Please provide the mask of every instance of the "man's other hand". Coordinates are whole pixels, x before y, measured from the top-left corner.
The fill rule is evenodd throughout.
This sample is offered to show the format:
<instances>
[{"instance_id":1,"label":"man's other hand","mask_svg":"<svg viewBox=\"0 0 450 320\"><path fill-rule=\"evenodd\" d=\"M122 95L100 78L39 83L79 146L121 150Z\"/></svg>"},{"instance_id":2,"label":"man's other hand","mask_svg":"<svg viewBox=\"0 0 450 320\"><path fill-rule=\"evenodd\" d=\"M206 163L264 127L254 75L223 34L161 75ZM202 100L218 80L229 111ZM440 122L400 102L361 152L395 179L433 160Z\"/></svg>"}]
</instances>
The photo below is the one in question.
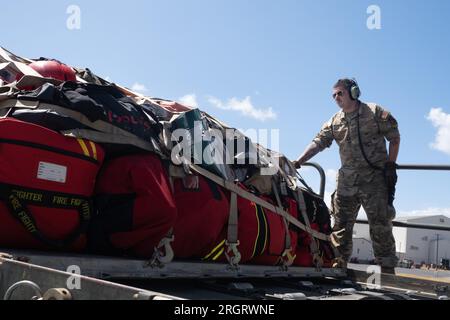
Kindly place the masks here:
<instances>
[{"instance_id":1,"label":"man's other hand","mask_svg":"<svg viewBox=\"0 0 450 320\"><path fill-rule=\"evenodd\" d=\"M390 162L390 161L385 164L385 168L384 170L385 172L386 182L389 188L390 187L395 187L395 186L397 182L397 172L396 174L397 164L394 162Z\"/></svg>"},{"instance_id":2,"label":"man's other hand","mask_svg":"<svg viewBox=\"0 0 450 320\"><path fill-rule=\"evenodd\" d=\"M396 172L397 166L398 165L394 162L390 162L390 161L385 164L384 172L388 194L388 202L390 206L393 206L393 203L395 198L396 186L398 177Z\"/></svg>"}]
</instances>

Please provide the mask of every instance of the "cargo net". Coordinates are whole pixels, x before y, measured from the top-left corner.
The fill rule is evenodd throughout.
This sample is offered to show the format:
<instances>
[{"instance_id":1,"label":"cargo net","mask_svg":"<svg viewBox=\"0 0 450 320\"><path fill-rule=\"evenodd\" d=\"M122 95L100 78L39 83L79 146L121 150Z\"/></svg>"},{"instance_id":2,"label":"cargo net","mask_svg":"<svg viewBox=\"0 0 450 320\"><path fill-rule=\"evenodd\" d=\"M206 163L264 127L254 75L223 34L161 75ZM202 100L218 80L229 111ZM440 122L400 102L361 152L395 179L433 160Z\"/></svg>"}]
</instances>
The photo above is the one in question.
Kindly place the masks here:
<instances>
[{"instance_id":1,"label":"cargo net","mask_svg":"<svg viewBox=\"0 0 450 320\"><path fill-rule=\"evenodd\" d=\"M305 185L290 161L282 154L263 147L241 132L225 124L199 109L168 100L144 96L101 78L88 69L75 68L55 60L43 58L33 60L20 57L0 48L0 144L10 146L2 151L5 164L0 183L7 191L0 201L0 246L37 249L75 251L145 258L153 268L169 263L174 258L227 263L234 269L243 264L313 267L330 267L338 253L330 240L331 229L330 213L322 198ZM81 196L90 207L83 217L69 200ZM19 207L7 200L9 194L22 195ZM19 154L28 160L18 167ZM47 200L41 204L38 200L43 194ZM88 171L90 179L80 179ZM27 230L32 224L34 232Z\"/></svg>"}]
</instances>

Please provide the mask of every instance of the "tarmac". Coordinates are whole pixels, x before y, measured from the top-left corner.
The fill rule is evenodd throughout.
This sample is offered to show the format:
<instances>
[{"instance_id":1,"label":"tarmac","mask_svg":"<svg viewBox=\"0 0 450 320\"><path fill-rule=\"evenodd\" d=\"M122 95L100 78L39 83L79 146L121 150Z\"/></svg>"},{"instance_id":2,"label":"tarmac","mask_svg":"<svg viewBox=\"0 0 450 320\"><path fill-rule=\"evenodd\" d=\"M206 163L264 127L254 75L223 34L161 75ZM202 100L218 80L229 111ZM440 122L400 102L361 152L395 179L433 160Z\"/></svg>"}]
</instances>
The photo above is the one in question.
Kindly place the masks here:
<instances>
[{"instance_id":1,"label":"tarmac","mask_svg":"<svg viewBox=\"0 0 450 320\"><path fill-rule=\"evenodd\" d=\"M395 268L396 275L399 276L417 279L437 281L441 282L450 283L450 271L442 270L429 270L417 269L399 268ZM362 271L369 271L373 272L372 268L377 267L372 265L356 264L349 264L348 267L355 270Z\"/></svg>"}]
</instances>

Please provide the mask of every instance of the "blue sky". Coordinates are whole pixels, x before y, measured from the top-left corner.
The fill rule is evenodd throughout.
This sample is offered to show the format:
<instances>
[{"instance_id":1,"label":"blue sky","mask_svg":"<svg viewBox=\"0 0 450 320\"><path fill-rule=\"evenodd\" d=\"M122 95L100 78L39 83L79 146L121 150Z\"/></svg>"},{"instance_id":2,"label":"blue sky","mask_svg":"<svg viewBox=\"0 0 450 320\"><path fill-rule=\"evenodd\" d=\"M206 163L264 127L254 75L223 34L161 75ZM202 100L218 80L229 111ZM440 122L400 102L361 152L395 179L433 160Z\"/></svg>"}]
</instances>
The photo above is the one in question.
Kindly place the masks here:
<instances>
[{"instance_id":1,"label":"blue sky","mask_svg":"<svg viewBox=\"0 0 450 320\"><path fill-rule=\"evenodd\" d=\"M232 126L244 129L256 128L280 129L280 150L290 158L296 158L328 119L338 110L331 98L331 88L336 79L344 76L355 77L361 86L363 101L376 102L390 110L399 122L402 139L399 163L450 164L450 94L448 76L450 72L450 1L363 0L317 1L283 0L277 1L255 0L83 1L19 0L2 3L2 24L4 28L0 45L22 56L33 58L42 56L55 58L75 66L88 67L96 73L117 83L137 89L147 95L191 102ZM422 172L404 171L399 173L399 179L396 207L400 215L443 214L450 216L450 172ZM313 158L329 172L327 195L334 189L334 174L340 165L337 147L333 147ZM381 11L381 30L370 30L367 26L369 5L377 5ZM80 29L67 29L67 9L71 4L80 7ZM306 170L302 173L316 187L317 175Z\"/></svg>"}]
</instances>

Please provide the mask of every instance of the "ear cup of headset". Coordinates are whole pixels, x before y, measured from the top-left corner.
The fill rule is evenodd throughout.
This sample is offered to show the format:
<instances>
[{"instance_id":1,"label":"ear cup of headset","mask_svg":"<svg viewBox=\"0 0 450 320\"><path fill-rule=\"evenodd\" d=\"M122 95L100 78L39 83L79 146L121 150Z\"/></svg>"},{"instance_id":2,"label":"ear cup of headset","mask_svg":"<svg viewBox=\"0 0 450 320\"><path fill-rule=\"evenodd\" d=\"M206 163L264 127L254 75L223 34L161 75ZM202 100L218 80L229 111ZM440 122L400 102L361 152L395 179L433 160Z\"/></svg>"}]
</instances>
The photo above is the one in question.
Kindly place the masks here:
<instances>
[{"instance_id":1,"label":"ear cup of headset","mask_svg":"<svg viewBox=\"0 0 450 320\"><path fill-rule=\"evenodd\" d=\"M352 85L350 89L350 95L353 100L357 100L359 98L361 94L359 86L356 84L354 85Z\"/></svg>"},{"instance_id":2,"label":"ear cup of headset","mask_svg":"<svg viewBox=\"0 0 450 320\"><path fill-rule=\"evenodd\" d=\"M349 94L352 100L357 100L361 96L361 92L358 84L355 78L351 78L353 79L349 79L351 83L350 84L348 88Z\"/></svg>"}]
</instances>

